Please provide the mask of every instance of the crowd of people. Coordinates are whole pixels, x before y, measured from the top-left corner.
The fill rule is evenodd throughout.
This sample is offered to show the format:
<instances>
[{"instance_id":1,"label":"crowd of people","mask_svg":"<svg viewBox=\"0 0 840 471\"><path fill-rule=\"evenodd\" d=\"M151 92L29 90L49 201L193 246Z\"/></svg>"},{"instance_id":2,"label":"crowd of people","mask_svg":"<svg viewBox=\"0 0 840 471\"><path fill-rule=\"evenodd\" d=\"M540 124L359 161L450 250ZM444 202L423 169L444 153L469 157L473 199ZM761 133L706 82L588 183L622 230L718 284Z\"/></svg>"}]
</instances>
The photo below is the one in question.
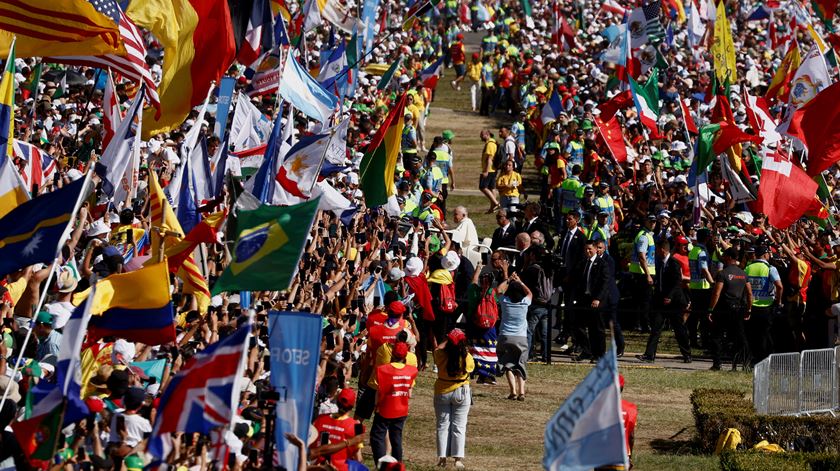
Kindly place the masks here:
<instances>
[{"instance_id":1,"label":"crowd of people","mask_svg":"<svg viewBox=\"0 0 840 471\"><path fill-rule=\"evenodd\" d=\"M840 312L840 235L833 229L836 166L824 172L824 210L777 229L734 186L760 188L761 162L772 147L748 142L710 167L701 191L690 174L698 138L687 126L719 122L722 108L739 128L757 136L745 97L764 95L786 51L765 33L794 37L804 48L816 41L791 9L779 7L771 18L748 22L744 4L725 2L737 55L737 78L725 88L714 79L714 60L709 48L715 7L688 1L684 7L702 18L684 22L681 2L662 1L657 13L664 35L647 34L655 57L635 79L640 84L653 75L659 106L655 132L647 127L632 99L614 108L625 156L608 144L600 117L628 85L616 63L602 59L614 44L601 32L624 21L623 13L594 2L444 1L403 28L405 10L399 2L383 1L375 46L362 64L400 63L393 80L383 84L374 72L361 73L353 96L344 96L338 121L349 118L346 164L323 179L358 209L352 217L319 210L289 289L209 296L210 288L230 262L235 235L224 235L203 250L204 291L179 276L170 279L177 320L176 344L146 345L110 337L85 347L82 396L92 415L65 428L51 459L35 464L7 428L0 437L0 467L6 470L55 465L85 469L140 469L150 461L144 450L161 397L173 377L192 357L254 317L256 342L250 344L233 426L218 435L176 434L166 463L181 467L256 469L268 466L264 391L269 391L267 311L300 311L323 315L324 327L310 436L286 436L291 444L305 450L299 469L358 469L367 442L377 469L404 469L408 457L403 432L418 374L433 373L438 466L467 467L466 436L473 386L491 387L504 377L512 403L527 401L528 362L550 363L567 354L574 361L597 362L614 340L617 357L625 355L625 332L649 333L645 350L633 361L655 363L663 330L672 329L683 361L709 355L716 370L726 361L747 371L771 353L835 346ZM38 265L5 276L2 286L4 325L0 349L1 427L29 417L32 393L40 382L54 382L63 328L85 290L106 276L136 270L143 243L158 230L151 214L191 151L183 145L196 129L207 138L208 155L219 156L224 136L213 135L215 116L192 112L182 127L142 142L134 198L114 203L100 190L79 211L55 267ZM39 185L26 184L36 197L81 179L103 153L103 95L92 67L66 67L81 80L69 85L46 79L34 83L36 58L15 60L14 139L38 148L55 163ZM441 56L447 65L441 85L469 95L472 113L495 118L500 128L480 130L481 155L455 155L459 137L449 130L433 136L427 125L436 93L422 73ZM366 207L358 167L369 143L403 93L407 95L394 178L395 205ZM204 216L235 210L236 197L248 189L245 169L215 195L198 203ZM471 209L451 202L456 188L479 189L488 206ZM341 35L324 24L309 34L310 47L327 48ZM278 111L274 94L250 99L268 123ZM317 124L299 114L291 121L293 140L314 133ZM490 234L480 234L469 212L493 214L498 227ZM120 106L126 110L137 96L131 83L117 84ZM12 161L24 178L32 176L28 157L16 151ZM239 92L248 89L244 65L229 69ZM629 449L636 420L635 405L626 404ZM467 159L479 160L479 177L459 171ZM752 179L727 174L730 157ZM152 75L159 81L161 57L149 54ZM779 120L788 104L777 99L769 110ZM705 42L697 42L695 20L707 30ZM57 72L65 67L45 60L43 65ZM310 54L309 68L318 68L318 54ZM467 47L465 37L481 44ZM301 8L289 1L294 16Z\"/></svg>"}]
</instances>

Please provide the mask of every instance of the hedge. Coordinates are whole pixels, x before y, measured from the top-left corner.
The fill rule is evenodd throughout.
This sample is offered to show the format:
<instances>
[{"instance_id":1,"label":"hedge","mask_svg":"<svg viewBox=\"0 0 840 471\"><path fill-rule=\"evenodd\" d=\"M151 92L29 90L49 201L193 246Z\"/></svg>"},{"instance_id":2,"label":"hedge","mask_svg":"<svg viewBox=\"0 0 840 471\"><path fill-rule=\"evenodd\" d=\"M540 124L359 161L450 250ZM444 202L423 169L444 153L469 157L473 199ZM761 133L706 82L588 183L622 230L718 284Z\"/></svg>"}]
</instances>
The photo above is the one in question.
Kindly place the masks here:
<instances>
[{"instance_id":1,"label":"hedge","mask_svg":"<svg viewBox=\"0 0 840 471\"><path fill-rule=\"evenodd\" d=\"M824 416L802 417L759 415L755 413L752 402L744 397L743 393L735 390L697 389L692 392L691 397L699 445L705 452L713 453L719 436L727 429L734 428L740 431L743 446L751 447L762 440L778 444L787 451L795 451L840 454L840 419ZM839 466L827 469L840 469Z\"/></svg>"},{"instance_id":2,"label":"hedge","mask_svg":"<svg viewBox=\"0 0 840 471\"><path fill-rule=\"evenodd\" d=\"M826 453L804 453L798 452L772 453L756 451L746 452L726 452L721 455L720 462L722 471L764 471L768 470L777 471L826 471L840 469L840 456Z\"/></svg>"}]
</instances>

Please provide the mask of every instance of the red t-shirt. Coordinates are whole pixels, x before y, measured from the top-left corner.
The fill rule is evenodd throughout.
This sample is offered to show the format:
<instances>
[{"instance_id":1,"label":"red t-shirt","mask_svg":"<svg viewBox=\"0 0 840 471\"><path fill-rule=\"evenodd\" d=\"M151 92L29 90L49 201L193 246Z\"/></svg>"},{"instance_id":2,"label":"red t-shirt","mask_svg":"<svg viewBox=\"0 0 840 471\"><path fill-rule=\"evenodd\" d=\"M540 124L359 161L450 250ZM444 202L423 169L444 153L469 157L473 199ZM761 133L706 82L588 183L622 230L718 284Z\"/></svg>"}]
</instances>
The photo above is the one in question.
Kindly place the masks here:
<instances>
[{"instance_id":1,"label":"red t-shirt","mask_svg":"<svg viewBox=\"0 0 840 471\"><path fill-rule=\"evenodd\" d=\"M373 327L384 324L387 319L387 313L381 310L377 309L372 311L368 316L366 322L367 331L371 331Z\"/></svg>"},{"instance_id":2,"label":"red t-shirt","mask_svg":"<svg viewBox=\"0 0 840 471\"><path fill-rule=\"evenodd\" d=\"M451 45L450 49L450 53L451 59L453 64L463 64L465 61L465 57L464 44L461 42L456 42Z\"/></svg>"},{"instance_id":3,"label":"red t-shirt","mask_svg":"<svg viewBox=\"0 0 840 471\"><path fill-rule=\"evenodd\" d=\"M379 388L377 394L377 401L378 412L383 418L392 419L408 416L410 393L418 372L417 367L394 363L390 363L377 367L376 372Z\"/></svg>"},{"instance_id":4,"label":"red t-shirt","mask_svg":"<svg viewBox=\"0 0 840 471\"><path fill-rule=\"evenodd\" d=\"M386 343L394 343L396 340L397 334L406 327L406 323L405 319L400 319L394 326L390 327L386 324L380 324L370 329L369 348L374 355L380 346Z\"/></svg>"},{"instance_id":5,"label":"red t-shirt","mask_svg":"<svg viewBox=\"0 0 840 471\"><path fill-rule=\"evenodd\" d=\"M341 443L354 437L356 420L346 414L335 419L331 414L323 414L316 418L313 424L318 431L320 441L320 434L324 432L329 433L329 444ZM349 452L354 451L353 447L349 447L334 453L330 457L330 463L340 471L344 471L348 469L347 462Z\"/></svg>"},{"instance_id":6,"label":"red t-shirt","mask_svg":"<svg viewBox=\"0 0 840 471\"><path fill-rule=\"evenodd\" d=\"M638 413L637 406L633 403L622 399L621 402L622 418L624 423L626 444L627 450L629 455L632 455L630 438L634 431L636 426Z\"/></svg>"}]
</instances>

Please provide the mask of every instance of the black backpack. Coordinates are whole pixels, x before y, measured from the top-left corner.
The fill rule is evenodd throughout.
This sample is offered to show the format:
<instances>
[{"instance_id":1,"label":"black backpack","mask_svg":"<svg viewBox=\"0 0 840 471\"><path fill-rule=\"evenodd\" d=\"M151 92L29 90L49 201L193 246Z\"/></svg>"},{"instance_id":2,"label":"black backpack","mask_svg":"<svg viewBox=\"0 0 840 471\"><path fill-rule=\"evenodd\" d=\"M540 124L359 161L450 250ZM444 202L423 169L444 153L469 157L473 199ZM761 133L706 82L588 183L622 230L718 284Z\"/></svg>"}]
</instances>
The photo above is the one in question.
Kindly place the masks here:
<instances>
[{"instance_id":1,"label":"black backpack","mask_svg":"<svg viewBox=\"0 0 840 471\"><path fill-rule=\"evenodd\" d=\"M496 151L493 158L493 165L494 169L498 172L501 168L503 164L506 160L504 140L501 143L497 142Z\"/></svg>"}]
</instances>

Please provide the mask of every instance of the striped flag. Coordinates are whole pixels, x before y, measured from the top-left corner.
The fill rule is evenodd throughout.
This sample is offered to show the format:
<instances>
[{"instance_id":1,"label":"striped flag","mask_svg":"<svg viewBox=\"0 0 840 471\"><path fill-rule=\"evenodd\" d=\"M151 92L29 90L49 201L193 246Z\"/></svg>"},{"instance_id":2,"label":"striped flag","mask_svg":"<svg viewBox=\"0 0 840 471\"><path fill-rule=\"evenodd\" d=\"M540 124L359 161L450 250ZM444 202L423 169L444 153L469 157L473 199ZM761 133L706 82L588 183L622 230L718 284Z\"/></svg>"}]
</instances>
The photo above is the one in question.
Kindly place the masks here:
<instances>
[{"instance_id":1,"label":"striped flag","mask_svg":"<svg viewBox=\"0 0 840 471\"><path fill-rule=\"evenodd\" d=\"M96 67L101 68L110 68L124 77L138 84L144 83L146 87L146 96L150 104L157 109L156 117L159 117L160 109L160 99L157 92L157 86L153 79L146 60L146 48L142 36L137 27L123 12L119 10L119 29L121 38L125 46L126 56L111 54L96 56L68 56L43 58L48 62L59 62L72 65Z\"/></svg>"},{"instance_id":2,"label":"striped flag","mask_svg":"<svg viewBox=\"0 0 840 471\"><path fill-rule=\"evenodd\" d=\"M111 140L115 135L122 120L122 118L112 77L110 72L108 72L103 98L103 124L104 134L102 142L102 149L106 148Z\"/></svg>"},{"instance_id":3,"label":"striped flag","mask_svg":"<svg viewBox=\"0 0 840 471\"><path fill-rule=\"evenodd\" d=\"M661 5L659 1L654 1L642 5L642 8L646 22L645 28L649 41L656 43L661 43L665 36L665 31L660 21Z\"/></svg>"},{"instance_id":4,"label":"striped flag","mask_svg":"<svg viewBox=\"0 0 840 471\"><path fill-rule=\"evenodd\" d=\"M48 182L53 179L56 171L56 161L36 146L15 139L14 144L14 154L26 162L20 172L23 180L27 187L31 190L33 186L42 187L44 182Z\"/></svg>"}]
</instances>

